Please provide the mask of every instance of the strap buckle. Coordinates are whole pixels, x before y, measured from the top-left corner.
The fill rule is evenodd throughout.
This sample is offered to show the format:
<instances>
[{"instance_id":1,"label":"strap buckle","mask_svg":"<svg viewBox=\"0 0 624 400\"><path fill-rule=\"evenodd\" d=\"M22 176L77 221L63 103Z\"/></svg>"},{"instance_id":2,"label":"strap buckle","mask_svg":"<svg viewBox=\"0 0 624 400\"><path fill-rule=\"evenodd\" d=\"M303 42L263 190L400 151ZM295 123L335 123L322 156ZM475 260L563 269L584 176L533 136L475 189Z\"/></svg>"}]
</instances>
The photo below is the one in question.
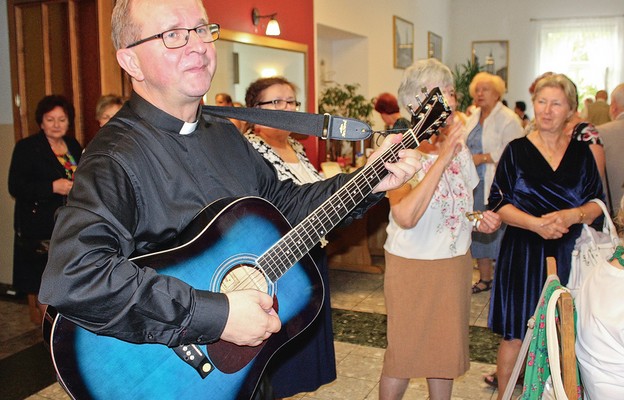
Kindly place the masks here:
<instances>
[{"instance_id":1,"label":"strap buckle","mask_svg":"<svg viewBox=\"0 0 624 400\"><path fill-rule=\"evenodd\" d=\"M328 140L329 138L329 131L331 120L331 115L328 113L324 113L323 125L322 132L320 137L324 140Z\"/></svg>"}]
</instances>

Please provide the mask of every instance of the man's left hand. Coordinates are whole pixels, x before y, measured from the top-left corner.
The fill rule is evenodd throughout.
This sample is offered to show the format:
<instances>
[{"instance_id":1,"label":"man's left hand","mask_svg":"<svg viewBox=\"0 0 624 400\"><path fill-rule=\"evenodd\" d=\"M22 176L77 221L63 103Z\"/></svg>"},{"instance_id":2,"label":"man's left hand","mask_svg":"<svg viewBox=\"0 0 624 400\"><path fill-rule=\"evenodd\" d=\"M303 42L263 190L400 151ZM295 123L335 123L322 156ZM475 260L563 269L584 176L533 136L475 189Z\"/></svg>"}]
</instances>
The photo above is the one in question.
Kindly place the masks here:
<instances>
[{"instance_id":1,"label":"man's left hand","mask_svg":"<svg viewBox=\"0 0 624 400\"><path fill-rule=\"evenodd\" d=\"M401 149L398 153L399 160L393 163L387 162L384 165L389 173L373 190L374 193L386 191L399 188L410 179L422 168L420 161L420 154L414 149ZM378 150L372 153L366 165L367 166L394 144L402 142L402 134L387 136Z\"/></svg>"}]
</instances>

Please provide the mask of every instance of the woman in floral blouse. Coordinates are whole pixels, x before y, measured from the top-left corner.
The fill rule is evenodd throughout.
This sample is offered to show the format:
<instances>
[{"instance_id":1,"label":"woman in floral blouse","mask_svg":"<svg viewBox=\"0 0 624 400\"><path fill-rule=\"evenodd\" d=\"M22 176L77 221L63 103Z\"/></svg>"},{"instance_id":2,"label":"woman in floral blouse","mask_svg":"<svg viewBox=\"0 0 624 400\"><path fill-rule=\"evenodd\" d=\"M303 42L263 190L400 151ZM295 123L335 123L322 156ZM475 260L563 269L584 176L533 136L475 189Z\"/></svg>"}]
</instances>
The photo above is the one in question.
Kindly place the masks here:
<instances>
[{"instance_id":1,"label":"woman in floral blouse","mask_svg":"<svg viewBox=\"0 0 624 400\"><path fill-rule=\"evenodd\" d=\"M402 398L411 378L426 377L430 398L450 400L454 379L464 374L469 368L468 339L472 270L471 233L473 229L486 233L493 232L500 227L500 218L492 211L473 214L473 190L479 180L471 154L463 141L465 134L464 118L454 112L447 121L448 126L429 142L420 143L422 170L404 186L388 193L391 209L385 247L386 266L384 290L388 321L387 338L388 342L380 383L379 400ZM399 91L399 99L404 105L412 102L424 86L428 90L439 86L452 110L456 103L452 74L445 65L432 58L417 62L406 70Z\"/></svg>"}]
</instances>

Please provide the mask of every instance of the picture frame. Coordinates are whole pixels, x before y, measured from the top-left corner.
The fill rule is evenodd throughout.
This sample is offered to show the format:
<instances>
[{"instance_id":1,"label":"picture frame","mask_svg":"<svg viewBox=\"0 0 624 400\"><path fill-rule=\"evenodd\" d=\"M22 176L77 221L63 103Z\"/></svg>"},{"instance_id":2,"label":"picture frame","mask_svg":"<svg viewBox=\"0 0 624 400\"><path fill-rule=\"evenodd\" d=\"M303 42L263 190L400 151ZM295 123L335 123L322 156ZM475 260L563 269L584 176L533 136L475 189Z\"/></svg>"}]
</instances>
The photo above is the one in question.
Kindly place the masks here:
<instances>
[{"instance_id":1,"label":"picture frame","mask_svg":"<svg viewBox=\"0 0 624 400\"><path fill-rule=\"evenodd\" d=\"M428 58L435 58L442 62L442 37L428 30L428 47L427 45L428 53Z\"/></svg>"},{"instance_id":2,"label":"picture frame","mask_svg":"<svg viewBox=\"0 0 624 400\"><path fill-rule=\"evenodd\" d=\"M414 58L414 24L397 16L393 16L393 63L395 68L404 69L412 65Z\"/></svg>"},{"instance_id":3,"label":"picture frame","mask_svg":"<svg viewBox=\"0 0 624 400\"><path fill-rule=\"evenodd\" d=\"M472 41L472 63L478 62L483 71L495 74L501 77L505 83L505 86L508 87L509 45L509 40L493 40L489 41Z\"/></svg>"}]
</instances>

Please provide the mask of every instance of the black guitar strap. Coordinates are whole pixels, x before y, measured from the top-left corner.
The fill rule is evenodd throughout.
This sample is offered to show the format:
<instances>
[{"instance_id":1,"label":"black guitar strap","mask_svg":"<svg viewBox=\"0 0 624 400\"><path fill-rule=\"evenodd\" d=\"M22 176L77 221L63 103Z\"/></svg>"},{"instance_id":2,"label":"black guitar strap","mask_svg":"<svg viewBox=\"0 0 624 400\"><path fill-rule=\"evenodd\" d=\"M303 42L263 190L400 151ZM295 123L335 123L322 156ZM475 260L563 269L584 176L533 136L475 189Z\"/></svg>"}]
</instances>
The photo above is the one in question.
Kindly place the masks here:
<instances>
[{"instance_id":1,"label":"black guitar strap","mask_svg":"<svg viewBox=\"0 0 624 400\"><path fill-rule=\"evenodd\" d=\"M278 110L269 110L256 108L211 106L202 106L202 113L220 117L233 118L302 134L317 136L323 139L329 139L355 141L367 139L373 132L369 125L356 119L333 116L329 114L322 115L309 113Z\"/></svg>"}]
</instances>

